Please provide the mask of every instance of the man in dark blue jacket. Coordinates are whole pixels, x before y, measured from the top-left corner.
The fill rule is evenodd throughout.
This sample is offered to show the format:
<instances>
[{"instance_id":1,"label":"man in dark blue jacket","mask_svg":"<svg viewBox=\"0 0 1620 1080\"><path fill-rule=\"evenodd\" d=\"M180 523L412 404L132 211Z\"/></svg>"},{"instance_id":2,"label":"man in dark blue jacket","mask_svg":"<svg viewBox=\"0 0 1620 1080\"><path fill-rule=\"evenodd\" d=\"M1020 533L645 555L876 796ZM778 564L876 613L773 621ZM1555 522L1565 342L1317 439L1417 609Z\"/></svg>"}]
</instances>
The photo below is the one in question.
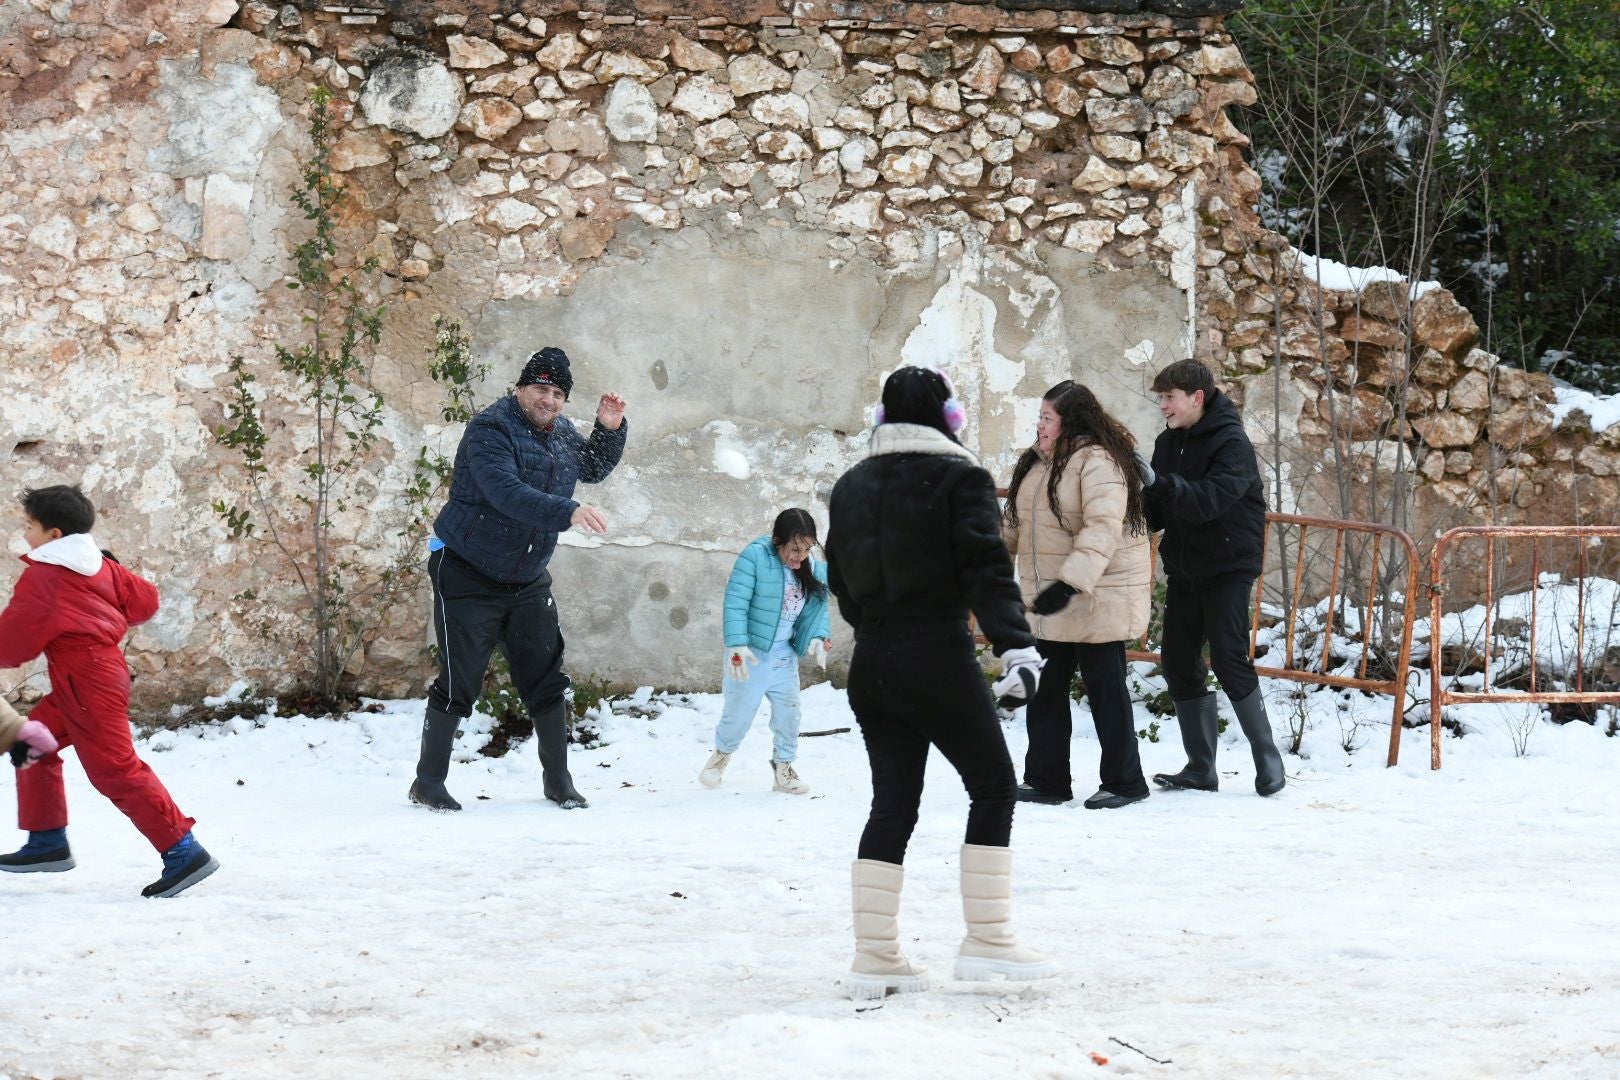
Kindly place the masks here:
<instances>
[{"instance_id":1,"label":"man in dark blue jacket","mask_svg":"<svg viewBox=\"0 0 1620 1080\"><path fill-rule=\"evenodd\" d=\"M448 503L436 520L429 565L441 673L430 689L416 778L408 794L412 801L443 812L462 809L444 786L457 725L473 711L493 649L500 648L508 660L513 683L534 724L544 776L544 796L567 809L588 805L572 784L567 762L564 646L547 566L561 532L573 527L604 534L608 525L600 510L573 500L576 482L603 482L621 458L627 435L624 400L613 392L601 396L590 438L583 438L562 412L573 385L569 360L561 348L549 347L530 355L512 393L486 408L468 423L457 452Z\"/></svg>"},{"instance_id":2,"label":"man in dark blue jacket","mask_svg":"<svg viewBox=\"0 0 1620 1080\"><path fill-rule=\"evenodd\" d=\"M1168 580L1160 655L1167 686L1175 707L1189 764L1178 773L1153 776L1163 787L1215 791L1219 785L1215 763L1218 723L1214 692L1207 691L1203 651L1207 642L1215 676L1230 700L1254 756L1257 792L1270 796L1285 787L1285 778L1248 648L1250 595L1261 571L1266 510L1256 458L1235 406L1215 385L1211 371L1190 358L1169 365L1156 376L1153 385L1167 427L1156 439L1151 465L1139 458L1144 484L1146 516L1153 531L1163 530L1158 552Z\"/></svg>"}]
</instances>

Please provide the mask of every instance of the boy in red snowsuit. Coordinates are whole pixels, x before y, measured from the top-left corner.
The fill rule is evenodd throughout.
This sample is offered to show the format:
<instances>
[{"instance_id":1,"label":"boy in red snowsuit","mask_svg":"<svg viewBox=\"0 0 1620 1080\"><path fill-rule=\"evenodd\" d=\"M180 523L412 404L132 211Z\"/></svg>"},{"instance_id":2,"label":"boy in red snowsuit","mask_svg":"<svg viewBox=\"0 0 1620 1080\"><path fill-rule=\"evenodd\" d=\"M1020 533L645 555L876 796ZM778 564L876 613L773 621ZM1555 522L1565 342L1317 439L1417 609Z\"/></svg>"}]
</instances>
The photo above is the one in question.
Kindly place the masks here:
<instances>
[{"instance_id":1,"label":"boy in red snowsuit","mask_svg":"<svg viewBox=\"0 0 1620 1080\"><path fill-rule=\"evenodd\" d=\"M141 893L149 897L171 897L210 875L219 865L191 835L194 819L183 815L153 771L134 753L128 713L130 676L119 644L130 627L149 620L159 608L157 590L97 547L89 532L96 515L91 503L76 486L53 486L24 492L25 538L31 549L9 605L0 614L0 668L18 667L45 653L52 690L33 708L28 720L43 724L61 747L74 746L92 786L113 801L162 855L164 873ZM17 773L20 828L29 831L29 840L18 852L0 856L0 872L64 872L76 866L66 839L67 810L60 755L52 751Z\"/></svg>"}]
</instances>

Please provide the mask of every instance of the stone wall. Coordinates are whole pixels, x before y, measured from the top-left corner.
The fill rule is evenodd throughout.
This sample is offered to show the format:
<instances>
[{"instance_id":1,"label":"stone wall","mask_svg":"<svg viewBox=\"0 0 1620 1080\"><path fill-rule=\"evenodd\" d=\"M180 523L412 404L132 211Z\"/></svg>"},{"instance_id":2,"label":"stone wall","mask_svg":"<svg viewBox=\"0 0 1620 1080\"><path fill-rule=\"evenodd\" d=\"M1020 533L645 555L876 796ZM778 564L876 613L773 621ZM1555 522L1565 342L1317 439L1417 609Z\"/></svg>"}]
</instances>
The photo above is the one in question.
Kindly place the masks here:
<instances>
[{"instance_id":1,"label":"stone wall","mask_svg":"<svg viewBox=\"0 0 1620 1080\"><path fill-rule=\"evenodd\" d=\"M1291 511L1383 521L1398 520L1421 546L1448 528L1485 523L1537 525L1612 524L1620 508L1620 424L1594 431L1593 417L1578 409L1559 408L1553 379L1506 364L1482 347L1481 327L1448 291L1429 282L1414 289L1407 281L1378 281L1357 289L1320 288L1295 267L1279 321L1284 327L1281 367L1245 379L1250 401L1246 418L1268 472L1282 469ZM1266 417L1280 400L1283 411L1298 421L1279 446L1271 436ZM1451 582L1458 600L1470 598L1473 582ZM1348 506L1338 483L1340 462L1347 480ZM1610 552L1600 573L1618 569ZM1279 396L1274 389L1279 380L1289 387Z\"/></svg>"},{"instance_id":2,"label":"stone wall","mask_svg":"<svg viewBox=\"0 0 1620 1080\"><path fill-rule=\"evenodd\" d=\"M1259 184L1225 108L1254 103L1251 79L1219 16L1235 2L1095 0L1006 5L702 0L686 3L313 3L0 3L0 330L10 352L0 408L0 475L8 489L81 477L105 515L97 536L158 579L166 607L130 646L140 692L153 699L219 689L234 678L284 684L284 648L266 631L297 632L284 567L228 539L208 506L233 490L231 460L213 444L232 354L262 364L275 434L296 431L297 419L277 404L269 348L300 333L284 280L302 224L287 202L305 155L309 86L329 87L343 123L333 162L351 198L339 236L348 261L376 256L387 317L374 377L391 404L377 479L343 519L362 557L389 549L405 468L424 441L450 447L424 368L435 315L462 319L492 374L484 399L501 394L529 350L553 342L575 357L574 415L587 419L597 394L614 389L630 399L631 450L611 481L583 495L606 509L613 531L601 542L566 536L554 565L574 670L628 683L712 686L721 590L734 554L786 505L805 505L823 521L831 483L862 451L866 412L886 371L905 361L946 367L970 407L966 440L1002 475L1029 435L1041 391L1061 378L1082 378L1145 439L1159 426L1146 386L1156 368L1190 351L1227 369L1256 429L1279 352L1289 374L1277 405L1290 448L1323 439L1317 404L1346 334L1342 296L1317 320L1311 291L1254 218ZM425 603L402 610L366 652L361 686L377 693L418 692L425 670ZM1460 368L1433 382L1457 398L1412 411L1410 438L1453 439ZM1289 479L1308 502L1320 456ZM1460 345L1436 350L1448 365L1468 364ZM1344 389L1377 386L1357 370Z\"/></svg>"}]
</instances>

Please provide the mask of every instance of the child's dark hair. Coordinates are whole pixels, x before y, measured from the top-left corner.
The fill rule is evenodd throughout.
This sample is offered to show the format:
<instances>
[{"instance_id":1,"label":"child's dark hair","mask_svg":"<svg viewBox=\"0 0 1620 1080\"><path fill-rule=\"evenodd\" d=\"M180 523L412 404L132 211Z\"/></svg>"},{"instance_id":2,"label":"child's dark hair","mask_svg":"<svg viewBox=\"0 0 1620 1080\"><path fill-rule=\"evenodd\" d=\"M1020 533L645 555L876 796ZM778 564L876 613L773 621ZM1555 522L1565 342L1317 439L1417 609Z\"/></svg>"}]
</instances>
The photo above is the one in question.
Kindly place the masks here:
<instances>
[{"instance_id":1,"label":"child's dark hair","mask_svg":"<svg viewBox=\"0 0 1620 1080\"><path fill-rule=\"evenodd\" d=\"M778 515L772 527L772 542L779 549L797 538L805 538L817 543L817 533L814 519L806 510L799 508L789 508ZM826 588L815 576L808 558L793 572L808 597L819 597Z\"/></svg>"},{"instance_id":2,"label":"child's dark hair","mask_svg":"<svg viewBox=\"0 0 1620 1080\"><path fill-rule=\"evenodd\" d=\"M1189 358L1177 361L1167 366L1156 375L1151 386L1151 393L1167 393L1178 389L1188 395L1200 391L1204 392L1206 403L1216 390L1213 374L1208 367L1198 360Z\"/></svg>"},{"instance_id":3,"label":"child's dark hair","mask_svg":"<svg viewBox=\"0 0 1620 1080\"><path fill-rule=\"evenodd\" d=\"M95 508L77 485L56 485L24 490L20 504L27 515L46 529L58 529L65 535L91 532L96 518Z\"/></svg>"}]
</instances>

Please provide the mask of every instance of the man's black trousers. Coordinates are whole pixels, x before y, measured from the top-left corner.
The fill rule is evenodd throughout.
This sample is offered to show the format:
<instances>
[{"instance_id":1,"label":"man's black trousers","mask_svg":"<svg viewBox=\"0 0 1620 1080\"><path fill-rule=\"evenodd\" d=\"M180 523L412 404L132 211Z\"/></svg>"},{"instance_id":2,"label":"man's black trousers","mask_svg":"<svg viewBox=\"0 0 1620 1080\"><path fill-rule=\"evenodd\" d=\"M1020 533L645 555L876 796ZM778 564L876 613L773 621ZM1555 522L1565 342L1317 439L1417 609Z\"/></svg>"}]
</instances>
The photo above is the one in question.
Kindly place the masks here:
<instances>
[{"instance_id":1,"label":"man's black trousers","mask_svg":"<svg viewBox=\"0 0 1620 1080\"><path fill-rule=\"evenodd\" d=\"M439 650L440 673L430 689L429 706L460 718L469 716L482 691L483 680L493 651L499 647L508 660L513 685L531 716L540 716L561 701L570 683L562 668L564 645L548 572L528 584L503 584L485 576L445 547L429 556L429 572L434 594L434 627Z\"/></svg>"}]
</instances>

